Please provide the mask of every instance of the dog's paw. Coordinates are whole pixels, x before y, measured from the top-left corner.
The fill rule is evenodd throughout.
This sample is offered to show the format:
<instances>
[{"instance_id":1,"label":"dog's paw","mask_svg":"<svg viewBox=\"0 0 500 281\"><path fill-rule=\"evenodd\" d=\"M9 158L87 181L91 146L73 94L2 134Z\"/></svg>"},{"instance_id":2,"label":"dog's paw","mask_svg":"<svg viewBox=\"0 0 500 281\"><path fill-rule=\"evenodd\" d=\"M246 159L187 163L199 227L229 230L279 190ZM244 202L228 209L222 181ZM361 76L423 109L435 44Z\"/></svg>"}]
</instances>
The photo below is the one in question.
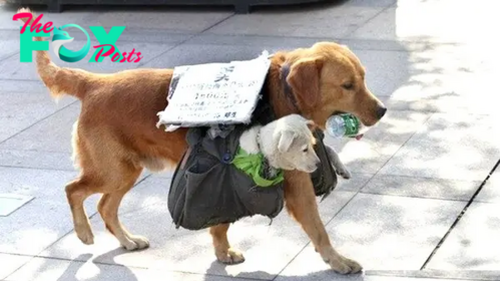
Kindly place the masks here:
<instances>
[{"instance_id":1,"label":"dog's paw","mask_svg":"<svg viewBox=\"0 0 500 281\"><path fill-rule=\"evenodd\" d=\"M334 271L340 274L353 274L358 273L362 271L362 266L357 262L353 260L340 256L340 257L332 259L328 261L326 261Z\"/></svg>"},{"instance_id":2,"label":"dog's paw","mask_svg":"<svg viewBox=\"0 0 500 281\"><path fill-rule=\"evenodd\" d=\"M129 251L144 249L149 247L149 241L146 237L135 235L131 235L131 236L126 238L129 238L121 245Z\"/></svg>"},{"instance_id":3,"label":"dog's paw","mask_svg":"<svg viewBox=\"0 0 500 281\"><path fill-rule=\"evenodd\" d=\"M347 168L343 167L345 168L341 168L336 170L338 175L340 175L342 178L346 179L350 179L351 178L351 174Z\"/></svg>"},{"instance_id":4,"label":"dog's paw","mask_svg":"<svg viewBox=\"0 0 500 281\"><path fill-rule=\"evenodd\" d=\"M245 259L243 255L240 251L231 248L226 252L216 253L216 254L218 261L224 264L231 265L243 263Z\"/></svg>"},{"instance_id":5,"label":"dog's paw","mask_svg":"<svg viewBox=\"0 0 500 281\"><path fill-rule=\"evenodd\" d=\"M90 228L90 227L85 226L83 227L76 227L75 230L77 236L82 242L83 243L87 245L91 245L94 244L94 236L92 231Z\"/></svg>"},{"instance_id":6,"label":"dog's paw","mask_svg":"<svg viewBox=\"0 0 500 281\"><path fill-rule=\"evenodd\" d=\"M129 238L137 244L137 249L144 249L149 247L150 245L150 244L149 240L145 237L137 235L133 235Z\"/></svg>"}]
</instances>

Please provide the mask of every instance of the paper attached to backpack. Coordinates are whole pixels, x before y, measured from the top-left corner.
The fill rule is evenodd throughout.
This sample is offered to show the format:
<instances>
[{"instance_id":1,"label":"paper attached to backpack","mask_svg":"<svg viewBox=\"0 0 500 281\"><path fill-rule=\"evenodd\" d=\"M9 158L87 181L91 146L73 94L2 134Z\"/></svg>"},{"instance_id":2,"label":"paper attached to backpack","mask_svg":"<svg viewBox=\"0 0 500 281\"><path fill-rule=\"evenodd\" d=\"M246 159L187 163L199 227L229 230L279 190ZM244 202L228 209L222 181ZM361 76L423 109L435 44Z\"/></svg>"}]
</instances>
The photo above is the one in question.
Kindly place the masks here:
<instances>
[{"instance_id":1,"label":"paper attached to backpack","mask_svg":"<svg viewBox=\"0 0 500 281\"><path fill-rule=\"evenodd\" d=\"M248 124L254 111L270 66L269 53L265 50L260 56L254 59L245 61L234 61L227 63L215 63L175 67L167 98L168 104L164 111L158 112L159 120L156 126L166 125L166 131L172 131L180 127L192 127L209 126L221 124L236 124L241 123Z\"/></svg>"}]
</instances>

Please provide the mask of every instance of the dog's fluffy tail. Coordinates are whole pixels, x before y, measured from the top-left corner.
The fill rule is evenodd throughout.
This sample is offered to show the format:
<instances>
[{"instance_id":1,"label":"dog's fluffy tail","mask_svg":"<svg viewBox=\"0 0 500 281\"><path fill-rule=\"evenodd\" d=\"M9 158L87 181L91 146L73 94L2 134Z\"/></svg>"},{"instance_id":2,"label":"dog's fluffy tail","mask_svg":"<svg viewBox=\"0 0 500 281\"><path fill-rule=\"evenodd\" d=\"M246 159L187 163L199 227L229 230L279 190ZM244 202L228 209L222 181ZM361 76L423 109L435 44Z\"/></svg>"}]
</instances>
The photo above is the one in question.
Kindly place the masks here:
<instances>
[{"instance_id":1,"label":"dog's fluffy tail","mask_svg":"<svg viewBox=\"0 0 500 281\"><path fill-rule=\"evenodd\" d=\"M85 96L87 82L90 78L91 74L83 70L60 67L53 63L49 55L48 51L36 51L36 59L37 71L41 79L45 85L50 91L52 97L57 98L61 97L64 93L81 99ZM31 13L33 22L36 16L29 8L20 8L17 13ZM43 41L43 37L35 37L34 41ZM30 18L24 17L20 19L24 22L27 22Z\"/></svg>"}]
</instances>

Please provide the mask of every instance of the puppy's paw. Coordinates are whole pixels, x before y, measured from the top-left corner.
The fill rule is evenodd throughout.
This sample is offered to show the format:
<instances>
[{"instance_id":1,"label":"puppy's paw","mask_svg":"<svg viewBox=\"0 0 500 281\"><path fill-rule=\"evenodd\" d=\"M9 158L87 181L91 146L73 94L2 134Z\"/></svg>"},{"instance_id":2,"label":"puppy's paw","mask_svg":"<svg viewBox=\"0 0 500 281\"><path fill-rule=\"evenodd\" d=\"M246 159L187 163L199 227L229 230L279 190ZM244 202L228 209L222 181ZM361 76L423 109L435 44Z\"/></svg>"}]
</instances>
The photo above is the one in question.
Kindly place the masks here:
<instances>
[{"instance_id":1,"label":"puppy's paw","mask_svg":"<svg viewBox=\"0 0 500 281\"><path fill-rule=\"evenodd\" d=\"M243 256L242 252L239 251L235 249L230 248L225 252L216 253L216 254L218 261L224 264L231 265L243 263L245 260L244 256Z\"/></svg>"},{"instance_id":2,"label":"puppy's paw","mask_svg":"<svg viewBox=\"0 0 500 281\"><path fill-rule=\"evenodd\" d=\"M336 170L338 175L343 176L341 177L345 179L349 179L351 178L351 174L348 169L344 167Z\"/></svg>"}]
</instances>

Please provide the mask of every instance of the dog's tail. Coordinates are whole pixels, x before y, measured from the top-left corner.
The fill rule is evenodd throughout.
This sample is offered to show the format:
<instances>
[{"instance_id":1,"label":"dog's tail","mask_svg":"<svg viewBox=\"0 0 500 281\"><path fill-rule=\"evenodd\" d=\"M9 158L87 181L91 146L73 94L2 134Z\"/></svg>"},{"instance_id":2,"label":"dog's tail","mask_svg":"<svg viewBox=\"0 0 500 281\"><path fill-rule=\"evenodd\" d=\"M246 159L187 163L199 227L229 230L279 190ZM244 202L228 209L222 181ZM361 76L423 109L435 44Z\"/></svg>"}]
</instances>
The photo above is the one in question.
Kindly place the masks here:
<instances>
[{"instance_id":1,"label":"dog's tail","mask_svg":"<svg viewBox=\"0 0 500 281\"><path fill-rule=\"evenodd\" d=\"M91 73L83 70L71 68L60 67L53 63L49 55L48 51L36 51L36 61L37 71L41 79L45 85L50 91L52 97L57 98L61 97L64 93L82 99L85 94L88 80L90 79ZM31 14L32 23L36 16L29 8L20 8L17 13L26 13ZM43 37L34 37L34 41L43 41ZM27 22L31 18L27 17L20 18L23 22Z\"/></svg>"}]
</instances>

